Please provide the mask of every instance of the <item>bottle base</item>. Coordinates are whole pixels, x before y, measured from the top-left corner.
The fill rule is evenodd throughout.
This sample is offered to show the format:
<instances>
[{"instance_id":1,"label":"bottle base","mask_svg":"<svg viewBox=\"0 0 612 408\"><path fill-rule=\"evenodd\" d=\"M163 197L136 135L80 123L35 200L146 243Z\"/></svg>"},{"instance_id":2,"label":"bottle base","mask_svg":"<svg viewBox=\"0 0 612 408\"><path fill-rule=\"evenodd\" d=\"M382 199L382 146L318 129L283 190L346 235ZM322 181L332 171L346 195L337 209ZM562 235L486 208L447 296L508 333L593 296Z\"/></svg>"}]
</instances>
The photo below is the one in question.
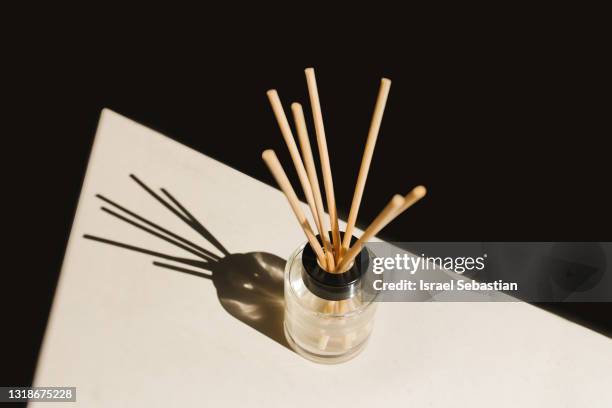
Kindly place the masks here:
<instances>
[{"instance_id":1,"label":"bottle base","mask_svg":"<svg viewBox=\"0 0 612 408\"><path fill-rule=\"evenodd\" d=\"M367 343L367 340L345 352L341 354L327 355L313 353L299 346L293 338L287 328L286 324L283 324L284 333L288 343L294 351L303 357L311 361L322 364L337 364L345 362L352 359L362 352Z\"/></svg>"}]
</instances>

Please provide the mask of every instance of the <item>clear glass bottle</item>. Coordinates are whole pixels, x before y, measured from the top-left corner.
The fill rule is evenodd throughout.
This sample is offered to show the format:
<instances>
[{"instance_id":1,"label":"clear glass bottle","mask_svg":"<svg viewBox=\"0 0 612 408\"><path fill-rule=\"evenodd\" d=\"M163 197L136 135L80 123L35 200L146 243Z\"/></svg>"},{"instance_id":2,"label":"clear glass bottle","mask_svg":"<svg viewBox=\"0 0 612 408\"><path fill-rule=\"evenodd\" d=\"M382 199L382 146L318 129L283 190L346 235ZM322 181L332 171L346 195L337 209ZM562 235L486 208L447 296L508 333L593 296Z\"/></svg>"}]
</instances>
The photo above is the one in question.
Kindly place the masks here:
<instances>
[{"instance_id":1,"label":"clear glass bottle","mask_svg":"<svg viewBox=\"0 0 612 408\"><path fill-rule=\"evenodd\" d=\"M284 282L285 308L284 327L287 340L296 352L310 360L322 363L338 363L346 361L357 355L365 346L373 329L376 306L376 293L367 290L362 283L362 278L368 266L370 257L367 248L363 250L349 270L339 274L329 273L321 267L310 245L304 244L297 249L287 261Z\"/></svg>"}]
</instances>

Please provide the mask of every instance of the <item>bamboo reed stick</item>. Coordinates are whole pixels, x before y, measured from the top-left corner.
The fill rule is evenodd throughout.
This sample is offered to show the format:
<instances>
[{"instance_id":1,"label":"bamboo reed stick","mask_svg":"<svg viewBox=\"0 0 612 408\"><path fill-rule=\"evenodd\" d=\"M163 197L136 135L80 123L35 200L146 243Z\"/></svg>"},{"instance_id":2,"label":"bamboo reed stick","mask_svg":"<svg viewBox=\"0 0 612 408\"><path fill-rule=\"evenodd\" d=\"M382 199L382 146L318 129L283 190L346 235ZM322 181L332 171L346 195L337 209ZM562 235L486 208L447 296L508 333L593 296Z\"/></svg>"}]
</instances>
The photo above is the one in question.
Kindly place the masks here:
<instances>
[{"instance_id":1,"label":"bamboo reed stick","mask_svg":"<svg viewBox=\"0 0 612 408\"><path fill-rule=\"evenodd\" d=\"M298 175L299 179L318 231L322 237L324 230L318 216L309 179L297 146L288 121L281 103L280 99L276 90L269 90L267 93L268 97L281 131L283 137L287 146Z\"/></svg>"},{"instance_id":2,"label":"bamboo reed stick","mask_svg":"<svg viewBox=\"0 0 612 408\"><path fill-rule=\"evenodd\" d=\"M295 215L319 261L324 267L327 267L326 259L325 255L312 230L301 208L300 203L294 190L274 151L269 149L262 152L262 157L279 186L285 195Z\"/></svg>"},{"instance_id":3,"label":"bamboo reed stick","mask_svg":"<svg viewBox=\"0 0 612 408\"><path fill-rule=\"evenodd\" d=\"M427 191L425 187L421 185L419 185L412 190L404 196L404 202L403 206L399 210L397 216L398 216L426 195Z\"/></svg>"},{"instance_id":4,"label":"bamboo reed stick","mask_svg":"<svg viewBox=\"0 0 612 408\"><path fill-rule=\"evenodd\" d=\"M393 219L397 216L399 210L404 204L404 198L400 195L396 194L368 227L363 234L353 246L348 250L339 263L337 267L337 272L344 272L349 265L359 253L364 244L372 237L376 235L383 228Z\"/></svg>"},{"instance_id":5,"label":"bamboo reed stick","mask_svg":"<svg viewBox=\"0 0 612 408\"><path fill-rule=\"evenodd\" d=\"M336 260L340 252L340 241L337 212L334 191L332 175L322 115L315 74L313 68L306 68L305 72L315 127L317 141L323 173L323 178L330 221L334 251Z\"/></svg>"},{"instance_id":6,"label":"bamboo reed stick","mask_svg":"<svg viewBox=\"0 0 612 408\"><path fill-rule=\"evenodd\" d=\"M342 252L348 250L360 206L373 154L384 112L391 84L390 79L382 78L370 126L364 151L362 160L357 179L346 227L342 243Z\"/></svg>"},{"instance_id":7,"label":"bamboo reed stick","mask_svg":"<svg viewBox=\"0 0 612 408\"><path fill-rule=\"evenodd\" d=\"M333 253L329 239L328 233L323 215L324 209L321 192L314 160L312 152L303 110L301 104L294 102L291 106L294 118L295 124L303 158L313 194L316 211L316 216L322 229L320 232L326 251L330 253L333 264ZM334 265L329 267L333 269ZM330 258L328 255L328 263Z\"/></svg>"},{"instance_id":8,"label":"bamboo reed stick","mask_svg":"<svg viewBox=\"0 0 612 408\"><path fill-rule=\"evenodd\" d=\"M327 248L325 252L327 264L326 265L326 271L333 273L334 272L336 267L333 252L330 247L328 251Z\"/></svg>"},{"instance_id":9,"label":"bamboo reed stick","mask_svg":"<svg viewBox=\"0 0 612 408\"><path fill-rule=\"evenodd\" d=\"M421 185L416 187L403 197L395 195L391 201L370 225L359 239L348 251L339 262L337 269L338 272L342 272L361 250L367 241L381 230L398 216L425 196L427 191L425 187ZM396 206L394 211L390 208ZM396 204L392 204L395 200ZM398 207L397 203L401 203Z\"/></svg>"}]
</instances>

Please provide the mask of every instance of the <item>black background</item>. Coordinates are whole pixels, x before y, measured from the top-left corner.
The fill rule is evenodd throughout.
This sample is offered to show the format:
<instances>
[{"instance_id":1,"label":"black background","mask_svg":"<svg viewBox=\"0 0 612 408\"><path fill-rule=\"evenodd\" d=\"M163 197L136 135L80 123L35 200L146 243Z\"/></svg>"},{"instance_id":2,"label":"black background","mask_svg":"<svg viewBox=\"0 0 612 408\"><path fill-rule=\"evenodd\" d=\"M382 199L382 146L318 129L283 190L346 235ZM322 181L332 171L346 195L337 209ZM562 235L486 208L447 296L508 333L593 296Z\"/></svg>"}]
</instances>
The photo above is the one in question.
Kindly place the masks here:
<instances>
[{"instance_id":1,"label":"black background","mask_svg":"<svg viewBox=\"0 0 612 408\"><path fill-rule=\"evenodd\" d=\"M564 35L546 30L520 37L518 28L452 31L443 34L433 29L421 31L397 28L383 33L369 25L325 35L314 35L315 28L279 27L267 30L275 21L263 18L258 25L189 32L182 38L170 37L162 26L156 32L135 30L119 40L106 38L81 43L79 29L51 38L42 33L31 43L16 44L7 100L12 108L4 113L13 126L5 127L4 214L12 229L4 235L10 242L7 267L2 288L4 318L1 385L30 385L100 109L108 107L267 183L274 184L259 155L266 147L275 149L288 170L290 160L266 98L265 90L276 87L287 110L290 102L302 102L309 113L303 68L316 67L340 217L346 218L380 77L390 77L393 83L359 216L360 227L373 218L393 193L404 193L419 183L428 186L428 196L383 232L383 238L402 241L516 241L610 241L611 217L609 130L609 91L604 51L589 40L578 40L571 31ZM563 313L605 333L610 333L610 305L563 305Z\"/></svg>"}]
</instances>

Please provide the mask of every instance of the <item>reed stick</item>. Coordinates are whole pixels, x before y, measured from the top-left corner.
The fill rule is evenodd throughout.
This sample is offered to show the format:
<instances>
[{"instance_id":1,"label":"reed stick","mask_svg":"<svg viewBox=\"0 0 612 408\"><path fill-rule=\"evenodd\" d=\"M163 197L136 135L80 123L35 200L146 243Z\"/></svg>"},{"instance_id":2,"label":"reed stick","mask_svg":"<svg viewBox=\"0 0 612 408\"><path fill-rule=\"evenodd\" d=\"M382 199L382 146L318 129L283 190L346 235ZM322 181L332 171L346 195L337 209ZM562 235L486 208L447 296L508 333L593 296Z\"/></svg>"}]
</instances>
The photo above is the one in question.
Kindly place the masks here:
<instances>
[{"instance_id":1,"label":"reed stick","mask_svg":"<svg viewBox=\"0 0 612 408\"><path fill-rule=\"evenodd\" d=\"M276 90L269 90L267 93L268 97L282 134L297 172L300 182L317 228L318 232L322 236L324 231L319 219L313 196L313 194L307 173L305 168L288 121L281 103L280 99Z\"/></svg>"},{"instance_id":2,"label":"reed stick","mask_svg":"<svg viewBox=\"0 0 612 408\"><path fill-rule=\"evenodd\" d=\"M326 265L326 271L333 273L334 272L336 267L335 262L333 251L330 247L329 251L327 248L325 253L326 257L327 264Z\"/></svg>"},{"instance_id":3,"label":"reed stick","mask_svg":"<svg viewBox=\"0 0 612 408\"><path fill-rule=\"evenodd\" d=\"M326 257L311 228L300 206L300 203L294 190L274 151L269 149L262 152L262 157L279 186L285 195L298 221L304 232L320 263L325 267L327 267Z\"/></svg>"},{"instance_id":4,"label":"reed stick","mask_svg":"<svg viewBox=\"0 0 612 408\"><path fill-rule=\"evenodd\" d=\"M336 269L339 272L343 272L360 252L363 246L370 238L374 236L388 224L392 220L397 216L399 210L404 204L404 198L400 195L396 194L368 227L357 241L346 253L342 258Z\"/></svg>"},{"instance_id":5,"label":"reed stick","mask_svg":"<svg viewBox=\"0 0 612 408\"><path fill-rule=\"evenodd\" d=\"M404 203L398 212L397 216L398 216L421 199L426 195L427 191L425 187L421 185L419 185L412 190L404 196Z\"/></svg>"},{"instance_id":6,"label":"reed stick","mask_svg":"<svg viewBox=\"0 0 612 408\"><path fill-rule=\"evenodd\" d=\"M343 272L348 265L359 253L367 241L381 230L398 216L425 196L427 191L425 187L421 185L416 187L403 197L396 194L385 208L368 227L364 233L342 258L337 268L337 272Z\"/></svg>"},{"instance_id":7,"label":"reed stick","mask_svg":"<svg viewBox=\"0 0 612 408\"><path fill-rule=\"evenodd\" d=\"M332 234L335 257L338 257L340 252L340 241L337 212L336 206L331 168L327 146L325 133L315 74L313 68L306 68L305 72L313 117L315 126L315 130L322 168L323 178Z\"/></svg>"},{"instance_id":8,"label":"reed stick","mask_svg":"<svg viewBox=\"0 0 612 408\"><path fill-rule=\"evenodd\" d=\"M329 237L324 218L324 210L321 192L314 160L312 152L303 110L301 104L294 102L291 106L302 154L311 188L313 194L317 217L322 230L319 230L325 249L332 255L331 259L333 262L333 253L329 239ZM328 263L330 258L328 255ZM334 266L329 267L333 269Z\"/></svg>"},{"instance_id":9,"label":"reed stick","mask_svg":"<svg viewBox=\"0 0 612 408\"><path fill-rule=\"evenodd\" d=\"M390 79L382 78L367 138L362 160L359 171L354 192L346 227L342 243L342 252L348 250L351 239L358 214L370 166L381 124L391 84Z\"/></svg>"}]
</instances>

